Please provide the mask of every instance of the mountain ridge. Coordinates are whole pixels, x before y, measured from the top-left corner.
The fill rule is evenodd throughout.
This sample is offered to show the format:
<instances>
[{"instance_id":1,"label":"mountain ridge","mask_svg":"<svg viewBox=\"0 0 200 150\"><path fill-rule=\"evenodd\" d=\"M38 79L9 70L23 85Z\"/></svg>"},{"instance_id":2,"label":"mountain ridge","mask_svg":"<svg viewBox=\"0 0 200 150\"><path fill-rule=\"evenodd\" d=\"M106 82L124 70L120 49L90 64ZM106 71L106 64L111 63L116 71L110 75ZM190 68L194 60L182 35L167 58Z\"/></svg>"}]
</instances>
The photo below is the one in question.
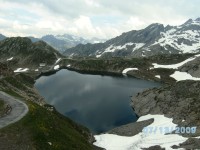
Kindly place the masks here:
<instances>
[{"instance_id":1,"label":"mountain ridge","mask_svg":"<svg viewBox=\"0 0 200 150\"><path fill-rule=\"evenodd\" d=\"M173 26L167 25L165 28L163 24L156 23L152 24L143 29L139 30L133 30L122 34L103 43L98 46L94 44L95 45L83 45L79 45L75 47L67 49L64 53L64 55L69 56L88 57L86 56L99 57L148 57L153 55L162 54L168 54L191 53L198 53L200 50L200 17L195 20L190 19L183 24L178 26Z\"/></svg>"},{"instance_id":2,"label":"mountain ridge","mask_svg":"<svg viewBox=\"0 0 200 150\"><path fill-rule=\"evenodd\" d=\"M74 47L78 45L78 44L97 43L105 41L105 40L97 38L88 39L82 38L82 37L69 34L64 34L62 35L46 35L41 38L41 40L45 41L46 42L50 45L56 49L60 52L63 53L65 50L66 49Z\"/></svg>"},{"instance_id":3,"label":"mountain ridge","mask_svg":"<svg viewBox=\"0 0 200 150\"><path fill-rule=\"evenodd\" d=\"M79 36L76 36L71 34L67 34L57 35L48 34L46 35L45 35L40 38L36 38L32 36L27 36L27 38L31 39L32 42L35 43L33 42L43 41L47 43L55 49L59 51L61 53L63 53L66 49L74 47L78 45L79 44L83 44L92 43L92 44L96 43L100 43L105 41L105 39L101 39L94 37L90 39L86 39ZM7 37L2 34L0 34L0 41L1 41L7 38Z\"/></svg>"},{"instance_id":4,"label":"mountain ridge","mask_svg":"<svg viewBox=\"0 0 200 150\"><path fill-rule=\"evenodd\" d=\"M43 41L38 41L33 43L29 38L23 37L13 37L11 38L6 38L5 40L1 41L0 42L0 54L1 56L0 61L5 62L15 62L15 66L23 67L24 66L38 66L42 63L44 63L47 65L53 65L59 57L62 57L62 55L56 50Z\"/></svg>"}]
</instances>

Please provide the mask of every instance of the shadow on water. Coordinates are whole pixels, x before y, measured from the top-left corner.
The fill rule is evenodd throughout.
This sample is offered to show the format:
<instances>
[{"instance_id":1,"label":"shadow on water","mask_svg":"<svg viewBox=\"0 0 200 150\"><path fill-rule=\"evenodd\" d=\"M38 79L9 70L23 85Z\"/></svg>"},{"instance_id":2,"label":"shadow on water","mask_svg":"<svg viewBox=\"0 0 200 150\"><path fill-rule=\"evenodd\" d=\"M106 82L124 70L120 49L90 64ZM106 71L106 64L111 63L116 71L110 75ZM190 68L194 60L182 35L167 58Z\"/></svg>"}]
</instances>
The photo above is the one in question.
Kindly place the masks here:
<instances>
[{"instance_id":1,"label":"shadow on water","mask_svg":"<svg viewBox=\"0 0 200 150\"><path fill-rule=\"evenodd\" d=\"M121 75L110 76L106 75L99 75L83 74L63 69L54 74L50 76L42 76L36 80L35 86L38 90L41 95L46 99L48 104L54 105L59 112L64 115L83 125L87 127L94 133L101 133L121 125L137 121L137 116L131 107L130 108L131 95L135 95L145 89L155 87L160 85L159 83L137 79L135 78L124 77Z\"/></svg>"}]
</instances>

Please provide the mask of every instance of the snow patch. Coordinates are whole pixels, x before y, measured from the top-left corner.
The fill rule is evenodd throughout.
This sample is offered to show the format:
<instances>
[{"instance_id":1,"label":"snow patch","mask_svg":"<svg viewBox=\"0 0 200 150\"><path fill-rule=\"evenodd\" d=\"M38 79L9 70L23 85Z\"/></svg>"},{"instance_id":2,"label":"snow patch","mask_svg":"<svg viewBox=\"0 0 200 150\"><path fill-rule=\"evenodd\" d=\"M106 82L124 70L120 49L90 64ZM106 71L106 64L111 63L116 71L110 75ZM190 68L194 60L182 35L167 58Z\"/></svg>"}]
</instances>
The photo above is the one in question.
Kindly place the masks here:
<instances>
[{"instance_id":1,"label":"snow patch","mask_svg":"<svg viewBox=\"0 0 200 150\"><path fill-rule=\"evenodd\" d=\"M30 69L26 68L22 69L24 68L19 68L14 71L15 73L22 72L26 72Z\"/></svg>"},{"instance_id":2,"label":"snow patch","mask_svg":"<svg viewBox=\"0 0 200 150\"><path fill-rule=\"evenodd\" d=\"M122 73L122 74L126 74L128 71L137 70L139 69L137 68L127 68L123 70Z\"/></svg>"},{"instance_id":3,"label":"snow patch","mask_svg":"<svg viewBox=\"0 0 200 150\"><path fill-rule=\"evenodd\" d=\"M166 134L157 130L157 132L156 133L148 134L143 133L145 132L140 132L140 133L134 136L130 137L114 135L115 134L107 134L95 135L96 143L95 141L94 145L107 149L105 150L141 150L144 148L148 148L152 146L159 145L163 148L167 149L168 150L174 150L170 147L174 145L178 145L181 143L185 142L188 138L175 134ZM168 118L163 115L147 115L139 118L137 122L143 121L146 120L153 118L154 122L148 126L146 127L157 127L159 130L159 127L169 127L174 129L177 125L172 122L173 120L172 118Z\"/></svg>"},{"instance_id":4,"label":"snow patch","mask_svg":"<svg viewBox=\"0 0 200 150\"><path fill-rule=\"evenodd\" d=\"M134 46L132 53L133 52L138 49L139 49L145 45L145 43L133 43L135 44L135 48Z\"/></svg>"},{"instance_id":5,"label":"snow patch","mask_svg":"<svg viewBox=\"0 0 200 150\"><path fill-rule=\"evenodd\" d=\"M174 48L179 50L184 53L193 53L197 52L197 49L200 48L200 33L196 30L189 30L183 31L179 29L177 28L179 27L175 27L175 28L169 30L161 33L161 38L153 44L151 45L156 45L158 44L163 47L167 46L168 45ZM177 41L179 40L182 39L186 40L191 41L191 45L188 45L184 43L182 43L179 45ZM198 25L200 25L199 22Z\"/></svg>"},{"instance_id":6,"label":"snow patch","mask_svg":"<svg viewBox=\"0 0 200 150\"><path fill-rule=\"evenodd\" d=\"M193 57L189 58L182 62L176 64L168 65L160 65L156 63L151 64L155 67L153 68L163 68L174 69L178 69L178 67L180 67L188 62L189 62L195 59L200 56L200 54L198 54Z\"/></svg>"},{"instance_id":7,"label":"snow patch","mask_svg":"<svg viewBox=\"0 0 200 150\"><path fill-rule=\"evenodd\" d=\"M113 51L118 50L127 49L125 48L129 45L133 45L135 43L125 43L127 44L116 46L110 45L109 47L105 49L104 53L109 52L115 52Z\"/></svg>"},{"instance_id":8,"label":"snow patch","mask_svg":"<svg viewBox=\"0 0 200 150\"><path fill-rule=\"evenodd\" d=\"M38 72L39 70L40 69L35 69L35 72Z\"/></svg>"},{"instance_id":9,"label":"snow patch","mask_svg":"<svg viewBox=\"0 0 200 150\"><path fill-rule=\"evenodd\" d=\"M171 75L169 76L171 77L178 81L187 80L200 80L200 78L192 77L189 73L185 72L176 71Z\"/></svg>"},{"instance_id":10,"label":"snow patch","mask_svg":"<svg viewBox=\"0 0 200 150\"><path fill-rule=\"evenodd\" d=\"M160 75L155 75L155 77L160 79L161 78Z\"/></svg>"},{"instance_id":11,"label":"snow patch","mask_svg":"<svg viewBox=\"0 0 200 150\"><path fill-rule=\"evenodd\" d=\"M76 54L73 53L68 57L72 57Z\"/></svg>"},{"instance_id":12,"label":"snow patch","mask_svg":"<svg viewBox=\"0 0 200 150\"><path fill-rule=\"evenodd\" d=\"M101 57L102 54L98 55L96 55L96 59L97 58Z\"/></svg>"},{"instance_id":13,"label":"snow patch","mask_svg":"<svg viewBox=\"0 0 200 150\"><path fill-rule=\"evenodd\" d=\"M147 47L143 47L143 50L148 51L150 51L148 52L152 51L149 46Z\"/></svg>"},{"instance_id":14,"label":"snow patch","mask_svg":"<svg viewBox=\"0 0 200 150\"><path fill-rule=\"evenodd\" d=\"M58 70L60 67L61 66L58 65L54 66L54 70Z\"/></svg>"},{"instance_id":15,"label":"snow patch","mask_svg":"<svg viewBox=\"0 0 200 150\"><path fill-rule=\"evenodd\" d=\"M10 61L14 58L12 57L8 59L6 60L9 61Z\"/></svg>"},{"instance_id":16,"label":"snow patch","mask_svg":"<svg viewBox=\"0 0 200 150\"><path fill-rule=\"evenodd\" d=\"M111 45L105 49L103 53L98 55L96 55L97 58L102 57L100 56L104 53L113 52L117 51L115 50L120 50L124 49L127 50L127 46L135 45L134 49L133 47L133 51L134 51L144 46L146 44L144 43L134 43L128 42L130 43L125 43L127 44L117 46Z\"/></svg>"},{"instance_id":17,"label":"snow patch","mask_svg":"<svg viewBox=\"0 0 200 150\"><path fill-rule=\"evenodd\" d=\"M55 63L56 65L59 61L60 63L61 58L58 58Z\"/></svg>"},{"instance_id":18,"label":"snow patch","mask_svg":"<svg viewBox=\"0 0 200 150\"><path fill-rule=\"evenodd\" d=\"M68 63L67 67L71 67L70 63L69 65Z\"/></svg>"}]
</instances>

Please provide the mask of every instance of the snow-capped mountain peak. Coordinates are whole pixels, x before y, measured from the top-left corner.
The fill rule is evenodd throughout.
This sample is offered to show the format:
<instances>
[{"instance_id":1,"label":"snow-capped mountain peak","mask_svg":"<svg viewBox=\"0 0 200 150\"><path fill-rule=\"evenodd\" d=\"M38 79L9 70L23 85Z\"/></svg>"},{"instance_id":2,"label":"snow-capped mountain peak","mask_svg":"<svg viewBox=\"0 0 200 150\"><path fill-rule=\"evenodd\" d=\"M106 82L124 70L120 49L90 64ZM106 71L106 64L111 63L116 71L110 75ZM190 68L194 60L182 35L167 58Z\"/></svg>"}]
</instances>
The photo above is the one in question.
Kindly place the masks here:
<instances>
[{"instance_id":1,"label":"snow-capped mountain peak","mask_svg":"<svg viewBox=\"0 0 200 150\"><path fill-rule=\"evenodd\" d=\"M197 17L195 21L199 21L200 23L200 16L198 19Z\"/></svg>"},{"instance_id":2,"label":"snow-capped mountain peak","mask_svg":"<svg viewBox=\"0 0 200 150\"><path fill-rule=\"evenodd\" d=\"M187 21L182 25L180 26L186 26L195 25L200 26L200 18L198 18L194 20L192 19L190 19Z\"/></svg>"},{"instance_id":3,"label":"snow-capped mountain peak","mask_svg":"<svg viewBox=\"0 0 200 150\"><path fill-rule=\"evenodd\" d=\"M179 53L195 53L199 51L200 45L200 19L197 19L195 20L190 19L183 24L179 26L172 27L164 32L161 32L161 35L157 41L153 44L151 45L157 45L157 44L164 48L164 49L169 51L173 49L179 51Z\"/></svg>"},{"instance_id":4,"label":"snow-capped mountain peak","mask_svg":"<svg viewBox=\"0 0 200 150\"><path fill-rule=\"evenodd\" d=\"M64 35L57 35L55 36L57 39L64 40L74 41L82 43L87 43L88 41L87 40L82 38L83 37L79 37L74 35L66 34L62 34Z\"/></svg>"},{"instance_id":5,"label":"snow-capped mountain peak","mask_svg":"<svg viewBox=\"0 0 200 150\"><path fill-rule=\"evenodd\" d=\"M165 27L162 24L156 23L150 25L144 29L140 30L136 30L130 31L114 38L103 43L90 45L84 45L66 50L65 53L67 55L71 55L73 52L73 56L82 56L107 57L111 56L112 57L118 56L139 57L146 57L159 54L167 54L190 53L195 53L200 52L200 18L194 19L196 20L190 19L181 25L177 26L171 26L169 25Z\"/></svg>"},{"instance_id":6,"label":"snow-capped mountain peak","mask_svg":"<svg viewBox=\"0 0 200 150\"><path fill-rule=\"evenodd\" d=\"M81 37L74 35L68 34L64 34L62 35L47 35L42 37L41 40L45 41L46 42L53 47L58 50L62 53L67 49L73 47L77 46L78 44L97 43L97 42L92 41L94 40L85 39ZM101 39L98 39L98 41L101 41Z\"/></svg>"}]
</instances>

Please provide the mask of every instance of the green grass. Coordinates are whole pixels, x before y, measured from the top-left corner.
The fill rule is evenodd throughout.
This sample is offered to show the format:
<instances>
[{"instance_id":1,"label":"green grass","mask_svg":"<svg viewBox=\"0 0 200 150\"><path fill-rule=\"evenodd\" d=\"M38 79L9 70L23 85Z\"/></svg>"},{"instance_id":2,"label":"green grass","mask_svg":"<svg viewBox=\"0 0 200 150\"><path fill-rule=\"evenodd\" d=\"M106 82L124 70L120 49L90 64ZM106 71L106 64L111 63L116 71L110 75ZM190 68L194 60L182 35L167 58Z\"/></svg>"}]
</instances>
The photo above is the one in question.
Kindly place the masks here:
<instances>
[{"instance_id":1,"label":"green grass","mask_svg":"<svg viewBox=\"0 0 200 150\"><path fill-rule=\"evenodd\" d=\"M15 87L21 90L26 90L26 88L21 82L21 80L16 80L16 78L11 76L9 77L7 77L3 80L5 80L9 83L13 85Z\"/></svg>"},{"instance_id":2,"label":"green grass","mask_svg":"<svg viewBox=\"0 0 200 150\"><path fill-rule=\"evenodd\" d=\"M0 108L1 110L4 106L4 102L1 98L0 100Z\"/></svg>"},{"instance_id":3,"label":"green grass","mask_svg":"<svg viewBox=\"0 0 200 150\"><path fill-rule=\"evenodd\" d=\"M23 97L19 95L19 94L14 91L10 89L5 89L7 90L1 90L4 92L17 98L23 98Z\"/></svg>"},{"instance_id":4,"label":"green grass","mask_svg":"<svg viewBox=\"0 0 200 150\"><path fill-rule=\"evenodd\" d=\"M4 110L4 106L5 104L3 100L1 98L0 100L0 116L2 114Z\"/></svg>"},{"instance_id":5,"label":"green grass","mask_svg":"<svg viewBox=\"0 0 200 150\"><path fill-rule=\"evenodd\" d=\"M31 99L25 97L21 97L24 95L18 94L15 90L10 88L7 84L7 82L19 90L24 92L28 95L29 89L33 87L34 80L24 75L20 75L6 78L0 82L0 89L10 95L22 100L28 104L29 110L28 114L23 118L19 121L4 128L0 130L0 149L21 149L56 150L88 150L93 149L93 145L88 142L90 138L90 133L88 129L75 123L71 120L64 116L63 116L54 110L53 112L47 110L46 107L52 107L48 105L44 107L30 101ZM36 100L40 98L37 94L32 92L30 96Z\"/></svg>"},{"instance_id":6,"label":"green grass","mask_svg":"<svg viewBox=\"0 0 200 150\"><path fill-rule=\"evenodd\" d=\"M88 132L85 128L78 125L77 125L70 120L59 114L55 111L52 112L48 111L44 108L36 104L32 103L29 102L28 107L29 105L29 111L27 115L22 119L18 122L14 124L0 130L0 134L4 136L0 136L0 141L7 136L7 137L12 136L12 138L11 139L7 141L7 145L12 144L8 142L17 143L19 144L17 145L16 145L19 149L25 145L28 145L35 148L39 150L47 150L45 149L58 150L64 149L77 150L79 149L84 150L88 150L92 149L92 147L88 142ZM52 142L51 146L48 142ZM23 142L26 141L26 143Z\"/></svg>"}]
</instances>

